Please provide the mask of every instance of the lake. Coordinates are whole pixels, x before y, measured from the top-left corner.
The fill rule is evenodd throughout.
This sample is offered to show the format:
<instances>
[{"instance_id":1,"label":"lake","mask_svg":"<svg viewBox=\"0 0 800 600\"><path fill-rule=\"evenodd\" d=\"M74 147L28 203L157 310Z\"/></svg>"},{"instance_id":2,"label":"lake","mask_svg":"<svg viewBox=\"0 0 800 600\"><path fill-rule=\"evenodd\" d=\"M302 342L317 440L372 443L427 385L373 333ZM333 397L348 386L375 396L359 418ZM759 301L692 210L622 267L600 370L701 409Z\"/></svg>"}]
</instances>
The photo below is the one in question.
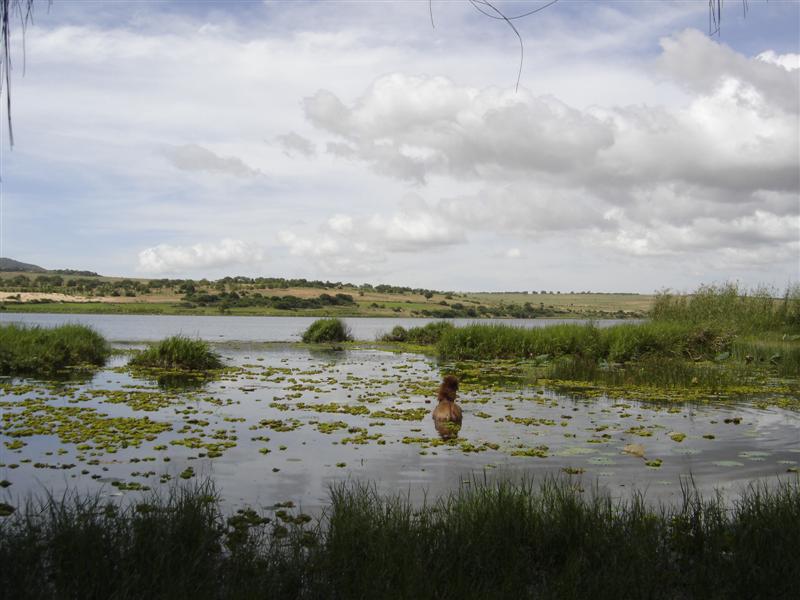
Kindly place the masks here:
<instances>
[{"instance_id":1,"label":"lake","mask_svg":"<svg viewBox=\"0 0 800 600\"><path fill-rule=\"evenodd\" d=\"M228 506L269 506L288 500L312 512L325 504L330 484L355 479L374 482L380 491L407 493L416 501L467 485L475 478L571 476L589 491L595 485L620 498L638 489L654 501L675 499L681 496L681 480L691 475L700 490L738 491L751 480L793 477L800 457L799 414L774 406L758 407L748 402L666 404L605 397L582 399L547 388L512 365L486 364L480 367L441 363L433 357L356 345L341 351L311 349L279 341L295 340L312 318L15 315L3 314L1 320L50 325L66 322L90 323L124 350L133 342L159 339L178 332L211 340L231 370L219 380L178 387L127 370L127 354L117 355L105 367L83 378L53 382L1 377L0 478L12 484L0 492L7 502L48 491L87 490L114 497L137 498L142 487L153 489L212 476ZM441 440L429 415L442 374L456 368L464 374L458 400L464 411L464 424L456 440ZM357 337L371 339L397 324L416 325L426 321L402 319L347 319ZM643 457L623 451L627 444L642 444ZM523 326L543 326L553 321L536 320L514 323Z\"/></svg>"},{"instance_id":2,"label":"lake","mask_svg":"<svg viewBox=\"0 0 800 600\"><path fill-rule=\"evenodd\" d=\"M9 313L1 312L0 323L17 323L50 327L68 323L78 323L91 326L108 339L115 342L131 342L156 341L172 335L180 334L213 342L230 341L262 341L266 342L299 341L303 332L317 317L269 317L221 316L141 315L78 315ZM405 327L421 326L441 319L401 318L344 318L356 339L372 341L397 325ZM505 325L530 328L546 326L559 323L587 323L587 320L563 319L449 319L446 321L458 326L474 323L500 323ZM608 320L591 321L602 327L627 322L640 322L636 320Z\"/></svg>"}]
</instances>

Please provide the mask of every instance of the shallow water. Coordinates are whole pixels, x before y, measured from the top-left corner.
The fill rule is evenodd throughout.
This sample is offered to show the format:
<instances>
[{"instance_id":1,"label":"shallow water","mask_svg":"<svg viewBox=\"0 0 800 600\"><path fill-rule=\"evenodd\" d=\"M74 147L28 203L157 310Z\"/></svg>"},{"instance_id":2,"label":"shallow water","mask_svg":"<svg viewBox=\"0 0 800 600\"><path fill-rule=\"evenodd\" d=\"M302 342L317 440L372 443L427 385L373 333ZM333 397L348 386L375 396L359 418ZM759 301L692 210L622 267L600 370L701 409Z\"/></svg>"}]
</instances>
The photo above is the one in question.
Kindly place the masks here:
<instances>
[{"instance_id":1,"label":"shallow water","mask_svg":"<svg viewBox=\"0 0 800 600\"><path fill-rule=\"evenodd\" d=\"M364 347L340 351L315 351L292 345L228 343L216 346L228 364L236 366L224 379L181 391L161 389L156 382L129 374L121 357L86 380L58 383L1 379L0 478L13 484L0 492L0 498L12 502L29 494L70 489L97 491L113 496L139 497L140 491L121 491L113 482L158 488L172 481L212 476L229 506L268 505L289 500L310 511L326 504L329 484L349 479L374 481L380 491L409 493L416 501L469 484L473 477L543 476L575 471L586 489L598 485L621 497L633 489L645 490L651 500L671 500L680 497L680 479L691 474L700 491L719 489L737 492L753 478L793 478L800 458L800 414L778 408L760 409L748 404L662 405L604 398L576 400L537 385L465 379L459 397L465 421L456 441L441 443L429 415L442 372L434 358ZM642 444L644 458L622 451L627 444ZM56 429L43 435L42 424Z\"/></svg>"},{"instance_id":2,"label":"shallow water","mask_svg":"<svg viewBox=\"0 0 800 600\"><path fill-rule=\"evenodd\" d=\"M115 342L131 342L156 341L172 335L180 334L212 341L262 341L267 342L300 341L302 334L317 317L184 316L180 315L82 315L7 313L0 313L0 323L18 323L48 327L69 323L77 323L91 326L108 339ZM344 318L356 339L372 341L389 332L398 324L407 328L421 326L441 319L403 318ZM454 325L459 326L474 323L502 324L511 326L531 328L542 327L559 323L586 323L590 321L571 319L446 319ZM622 323L640 322L636 320L624 320L607 319L592 321L601 327Z\"/></svg>"}]
</instances>

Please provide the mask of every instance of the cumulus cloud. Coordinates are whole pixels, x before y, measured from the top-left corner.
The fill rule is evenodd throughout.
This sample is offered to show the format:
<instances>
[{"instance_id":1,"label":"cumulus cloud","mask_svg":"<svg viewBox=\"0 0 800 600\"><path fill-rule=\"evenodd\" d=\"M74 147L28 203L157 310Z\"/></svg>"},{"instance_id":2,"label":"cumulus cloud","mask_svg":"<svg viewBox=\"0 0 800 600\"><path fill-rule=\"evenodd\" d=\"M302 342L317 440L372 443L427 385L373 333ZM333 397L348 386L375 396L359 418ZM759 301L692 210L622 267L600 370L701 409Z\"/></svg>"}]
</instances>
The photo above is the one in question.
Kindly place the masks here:
<instances>
[{"instance_id":1,"label":"cumulus cloud","mask_svg":"<svg viewBox=\"0 0 800 600\"><path fill-rule=\"evenodd\" d=\"M553 97L535 97L526 92L491 88L482 90L459 86L443 77L418 77L396 74L380 78L349 107L325 89L304 100L305 115L316 126L343 139L328 145L328 151L337 155L357 157L371 164L377 172L412 181L423 182L427 174L440 172L477 177L489 175L495 170L539 170L566 171L592 159L598 151L610 145L614 141L609 125L590 114L573 109Z\"/></svg>"},{"instance_id":2,"label":"cumulus cloud","mask_svg":"<svg viewBox=\"0 0 800 600\"><path fill-rule=\"evenodd\" d=\"M316 235L300 234L286 229L279 234L279 240L289 251L291 255L307 258L327 273L351 274L364 274L373 273L376 265L385 262L389 252L422 253L438 248L467 242L463 228L442 211L426 205L416 198L403 204L400 209L388 214L350 215L338 213L327 219L319 228Z\"/></svg>"},{"instance_id":3,"label":"cumulus cloud","mask_svg":"<svg viewBox=\"0 0 800 600\"><path fill-rule=\"evenodd\" d=\"M799 80L783 65L793 63L792 55L779 56L774 53L765 52L755 59L747 57L722 44L714 42L706 35L696 30L686 30L680 34L662 39L661 44L663 51L659 59L659 65L667 76L692 90L704 93L711 93L723 82L732 78L768 97L771 103L791 113L798 113L797 93Z\"/></svg>"},{"instance_id":4,"label":"cumulus cloud","mask_svg":"<svg viewBox=\"0 0 800 600\"><path fill-rule=\"evenodd\" d=\"M766 246L781 255L800 238L800 89L797 76L798 55L765 52L754 58L743 55L697 31L689 30L662 40L662 52L657 62L659 72L691 94L682 105L649 105L572 107L554 97L494 88L480 89L456 84L446 78L397 74L381 77L350 103L323 89L303 101L305 114L310 123L332 136L327 151L345 159L366 162L375 172L422 185L434 176L480 186L480 191L443 197L425 209L367 219L359 231L380 232L381 246L393 250L464 241L466 230L547 237L563 232L586 232L582 239L641 256L726 250L729 256L745 257Z\"/></svg>"},{"instance_id":5,"label":"cumulus cloud","mask_svg":"<svg viewBox=\"0 0 800 600\"><path fill-rule=\"evenodd\" d=\"M792 53L782 54L778 54L771 50L762 53L757 56L758 59L768 63L778 65L789 71L800 69L800 54Z\"/></svg>"},{"instance_id":6,"label":"cumulus cloud","mask_svg":"<svg viewBox=\"0 0 800 600\"><path fill-rule=\"evenodd\" d=\"M371 217L365 224L365 232L389 250L412 252L442 246L457 244L465 241L465 235L460 226L449 220L442 213L426 210L412 210L406 209L387 216L378 214Z\"/></svg>"},{"instance_id":7,"label":"cumulus cloud","mask_svg":"<svg viewBox=\"0 0 800 600\"><path fill-rule=\"evenodd\" d=\"M312 157L316 152L316 146L309 140L293 131L288 133L277 136L276 140L283 149L284 153L288 156L299 154L306 157Z\"/></svg>"},{"instance_id":8,"label":"cumulus cloud","mask_svg":"<svg viewBox=\"0 0 800 600\"><path fill-rule=\"evenodd\" d=\"M217 243L200 243L188 246L175 246L163 244L148 248L139 252L137 270L146 273L155 274L179 272L196 269L225 267L237 265L252 265L263 261L265 257L262 249L257 245L234 239L225 239Z\"/></svg>"},{"instance_id":9,"label":"cumulus cloud","mask_svg":"<svg viewBox=\"0 0 800 600\"><path fill-rule=\"evenodd\" d=\"M286 230L279 232L278 241L287 248L291 255L306 258L319 269L326 274L348 275L368 275L374 273L377 265L385 261L385 255L365 242L354 242L344 237L323 233L316 235L299 235L294 232Z\"/></svg>"},{"instance_id":10,"label":"cumulus cloud","mask_svg":"<svg viewBox=\"0 0 800 600\"><path fill-rule=\"evenodd\" d=\"M226 157L220 156L202 146L195 144L188 144L177 146L168 146L163 149L163 153L173 166L183 171L199 171L221 173L238 177L251 177L261 174L258 170L251 168L238 157Z\"/></svg>"}]
</instances>

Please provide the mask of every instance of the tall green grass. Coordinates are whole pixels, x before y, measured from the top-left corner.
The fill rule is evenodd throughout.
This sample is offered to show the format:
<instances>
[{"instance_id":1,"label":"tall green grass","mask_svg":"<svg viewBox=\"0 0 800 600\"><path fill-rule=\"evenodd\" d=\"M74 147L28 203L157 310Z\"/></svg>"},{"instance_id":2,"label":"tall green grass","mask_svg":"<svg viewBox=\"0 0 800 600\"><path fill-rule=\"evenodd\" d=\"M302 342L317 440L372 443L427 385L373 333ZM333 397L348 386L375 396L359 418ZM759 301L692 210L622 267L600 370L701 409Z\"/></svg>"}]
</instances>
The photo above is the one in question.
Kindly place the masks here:
<instances>
[{"instance_id":1,"label":"tall green grass","mask_svg":"<svg viewBox=\"0 0 800 600\"><path fill-rule=\"evenodd\" d=\"M564 381L586 381L605 384L614 387L623 387L686 388L700 389L713 392L744 381L755 373L740 364L733 366L706 362L698 363L681 359L660 357L652 357L622 365L616 365L583 357L565 356L555 360L547 367L546 378Z\"/></svg>"},{"instance_id":2,"label":"tall green grass","mask_svg":"<svg viewBox=\"0 0 800 600\"><path fill-rule=\"evenodd\" d=\"M104 338L90 327L76 324L68 324L52 328L30 327L11 324L0 326L0 374L38 374L47 375L71 366L86 365L103 365L110 352L110 347Z\"/></svg>"},{"instance_id":3,"label":"tall green grass","mask_svg":"<svg viewBox=\"0 0 800 600\"><path fill-rule=\"evenodd\" d=\"M760 338L749 336L735 341L732 347L732 355L735 360L758 366L768 366L773 369L777 375L787 377L800 376L800 342L796 339L780 339ZM787 336L791 338L797 336Z\"/></svg>"},{"instance_id":4,"label":"tall green grass","mask_svg":"<svg viewBox=\"0 0 800 600\"><path fill-rule=\"evenodd\" d=\"M665 356L689 358L708 358L728 348L732 340L728 334L703 327L669 322L657 323L624 324L606 328L599 328L591 324L563 324L531 329L498 325L470 325L445 332L437 346L441 358L460 360L465 359L531 358L545 355L550 357L570 355L615 361L628 361L650 356Z\"/></svg>"},{"instance_id":5,"label":"tall green grass","mask_svg":"<svg viewBox=\"0 0 800 600\"><path fill-rule=\"evenodd\" d=\"M454 329L453 324L445 321L435 321L420 327L412 327L407 329L399 325L395 326L390 333L382 336L380 341L397 342L405 342L423 345L436 345L444 334Z\"/></svg>"},{"instance_id":6,"label":"tall green grass","mask_svg":"<svg viewBox=\"0 0 800 600\"><path fill-rule=\"evenodd\" d=\"M353 340L349 327L341 319L335 318L322 318L314 321L306 330L302 335L302 341L306 343L314 343L341 342Z\"/></svg>"},{"instance_id":7,"label":"tall green grass","mask_svg":"<svg viewBox=\"0 0 800 600\"><path fill-rule=\"evenodd\" d=\"M734 282L721 285L706 285L689 295L676 295L665 292L658 295L651 311L651 318L655 321L667 321L724 327L742 333L754 333L787 329L800 330L800 285L796 284L788 287L782 295L770 288L762 287L747 291Z\"/></svg>"},{"instance_id":8,"label":"tall green grass","mask_svg":"<svg viewBox=\"0 0 800 600\"><path fill-rule=\"evenodd\" d=\"M794 598L800 596L800 489L797 481L770 486L753 484L729 505L718 496L706 500L686 484L676 505L653 507L640 494L619 502L602 493L584 494L573 481L548 479L541 484L475 481L468 487L420 507L401 496L382 496L370 485L351 482L332 487L330 504L319 521L310 521L285 510L261 514L246 509L226 517L210 484L173 490L166 496L150 496L121 508L92 497L70 495L29 504L0 522L0 595L17 599L79 598L83 599L182 598L470 598Z\"/></svg>"},{"instance_id":9,"label":"tall green grass","mask_svg":"<svg viewBox=\"0 0 800 600\"><path fill-rule=\"evenodd\" d=\"M180 335L176 335L165 339L134 355L129 362L130 366L172 370L182 370L201 371L221 368L223 364L217 354L212 351L209 344L203 340L193 339Z\"/></svg>"}]
</instances>

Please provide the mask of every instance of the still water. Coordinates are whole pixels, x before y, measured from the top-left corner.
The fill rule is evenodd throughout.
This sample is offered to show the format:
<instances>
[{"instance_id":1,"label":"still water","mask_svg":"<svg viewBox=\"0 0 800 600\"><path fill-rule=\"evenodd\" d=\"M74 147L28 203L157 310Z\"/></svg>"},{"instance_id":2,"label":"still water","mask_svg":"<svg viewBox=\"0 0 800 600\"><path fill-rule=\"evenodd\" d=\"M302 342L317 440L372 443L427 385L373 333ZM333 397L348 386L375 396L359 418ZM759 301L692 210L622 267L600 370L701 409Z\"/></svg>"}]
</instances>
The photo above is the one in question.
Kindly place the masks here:
<instances>
[{"instance_id":1,"label":"still water","mask_svg":"<svg viewBox=\"0 0 800 600\"><path fill-rule=\"evenodd\" d=\"M123 349L132 347L122 342L157 339L179 332L221 342L214 347L232 369L219 380L176 388L126 369L127 355L117 355L104 369L73 381L55 382L0 377L0 479L12 484L0 490L0 500L14 503L30 494L83 490L124 499L141 498L140 487L158 489L180 482L212 477L228 507L269 506L289 500L311 512L325 505L330 484L349 480L372 481L380 491L405 493L417 501L472 484L473 478L570 476L589 490L595 485L621 498L638 489L655 501L679 499L681 480L691 476L700 491L740 491L749 481L795 478L800 456L800 415L772 405L761 409L749 402L663 404L606 398L578 399L542 386L534 377L504 380L487 375L470 376L463 365L442 364L432 357L357 346L343 351L318 351L290 344L264 344L248 340L293 340L312 319L290 318L7 315L1 319L49 325L75 321L93 325ZM460 369L464 374L458 400L464 411L464 424L455 441L442 442L429 415L442 373ZM349 319L357 337L369 339L397 324L419 324L395 319ZM623 450L629 443L643 446L641 456ZM519 321L522 326L539 326L552 321Z\"/></svg>"},{"instance_id":2,"label":"still water","mask_svg":"<svg viewBox=\"0 0 800 600\"><path fill-rule=\"evenodd\" d=\"M70 323L79 323L93 327L110 341L121 342L156 341L172 335L180 334L212 341L263 341L268 342L299 341L303 332L317 317L184 316L178 315L83 315L0 313L0 323L19 323L49 327ZM373 341L397 325L408 327L423 326L438 319L402 318L344 318L356 339ZM456 326L474 323L501 323L505 325L530 328L541 327L558 323L586 323L586 320L542 319L505 319L501 321L485 319L447 319ZM639 322L630 320L596 320L596 325L603 327L625 322Z\"/></svg>"}]
</instances>

